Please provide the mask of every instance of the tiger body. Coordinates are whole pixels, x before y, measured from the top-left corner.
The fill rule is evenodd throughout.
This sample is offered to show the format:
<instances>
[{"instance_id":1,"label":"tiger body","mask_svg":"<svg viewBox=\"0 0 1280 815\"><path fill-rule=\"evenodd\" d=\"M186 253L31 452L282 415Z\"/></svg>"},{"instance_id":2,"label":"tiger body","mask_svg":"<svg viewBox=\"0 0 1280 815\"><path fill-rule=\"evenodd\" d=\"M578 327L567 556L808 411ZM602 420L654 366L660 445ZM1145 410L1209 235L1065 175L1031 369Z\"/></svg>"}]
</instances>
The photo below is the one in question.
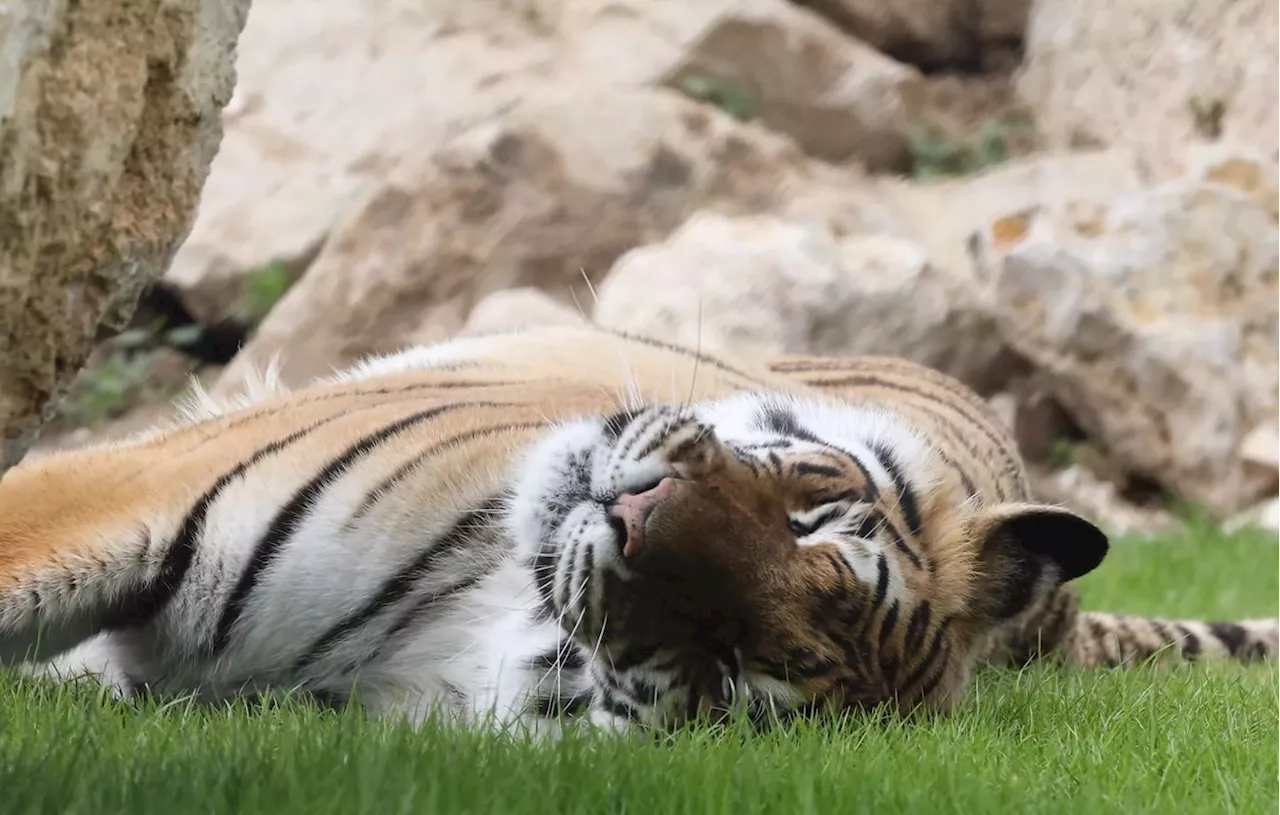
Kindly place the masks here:
<instances>
[{"instance_id":1,"label":"tiger body","mask_svg":"<svg viewBox=\"0 0 1280 815\"><path fill-rule=\"evenodd\" d=\"M752 365L592 329L560 328L455 341L374 360L293 393L266 383L237 405L197 401L186 421L121 442L29 459L0 480L0 664L24 662L60 673L89 670L124 691L196 692L212 700L251 690L289 687L359 701L371 710L418 720L434 712L556 729L575 713L604 726L677 723L708 710L791 711L822 703L947 709L960 699L975 661L1013 662L1046 650L1088 666L1171 649L1180 655L1274 656L1276 622L1177 623L1078 613L1069 580L1101 562L1106 537L1083 518L1032 502L1014 444L984 403L956 381L902 360L790 358Z\"/></svg>"}]
</instances>

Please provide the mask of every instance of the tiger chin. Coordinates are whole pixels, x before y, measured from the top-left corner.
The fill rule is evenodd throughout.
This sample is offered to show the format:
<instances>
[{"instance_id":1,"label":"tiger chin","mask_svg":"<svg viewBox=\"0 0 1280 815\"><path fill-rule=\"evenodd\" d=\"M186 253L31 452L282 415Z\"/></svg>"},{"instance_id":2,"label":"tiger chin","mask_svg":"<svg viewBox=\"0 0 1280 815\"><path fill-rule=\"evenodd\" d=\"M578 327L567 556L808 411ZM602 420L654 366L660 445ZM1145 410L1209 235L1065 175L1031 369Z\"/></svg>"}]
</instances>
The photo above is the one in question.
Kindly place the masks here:
<instances>
[{"instance_id":1,"label":"tiger chin","mask_svg":"<svg viewBox=\"0 0 1280 815\"><path fill-rule=\"evenodd\" d=\"M0 479L0 663L56 678L91 673L124 694L194 694L209 700L285 688L358 703L376 714L522 727L553 734L570 722L640 730L741 713L758 722L815 710L950 710L961 701L972 669L1048 656L1085 667L1137 664L1152 657L1272 659L1276 651L1276 621L1154 620L1080 610L1070 581L1100 566L1108 537L1084 517L1032 502L1013 442L976 394L933 370L891 358L784 358L744 364L662 342L591 329L556 328L456 341L376 359L293 392L266 378L236 401L219 402L198 391L182 420L127 440L30 459Z\"/></svg>"}]
</instances>

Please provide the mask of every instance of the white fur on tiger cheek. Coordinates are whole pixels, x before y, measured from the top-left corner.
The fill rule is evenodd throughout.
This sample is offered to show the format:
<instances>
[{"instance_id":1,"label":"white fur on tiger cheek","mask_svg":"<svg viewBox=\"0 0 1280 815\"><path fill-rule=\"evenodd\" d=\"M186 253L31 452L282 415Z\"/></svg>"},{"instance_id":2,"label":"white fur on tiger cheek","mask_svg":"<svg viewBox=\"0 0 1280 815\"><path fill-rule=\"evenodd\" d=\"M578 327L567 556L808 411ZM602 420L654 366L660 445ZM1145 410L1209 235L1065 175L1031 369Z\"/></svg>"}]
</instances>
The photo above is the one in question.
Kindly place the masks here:
<instances>
[{"instance_id":1,"label":"white fur on tiger cheek","mask_svg":"<svg viewBox=\"0 0 1280 815\"><path fill-rule=\"evenodd\" d=\"M575 459L589 455L594 448L605 443L600 420L579 420L564 424L519 456L513 468L511 505L507 518L507 524L519 557L526 558L537 555L544 542L550 512L567 501L580 500L565 492L574 489L572 471ZM574 507L565 506L566 513Z\"/></svg>"}]
</instances>

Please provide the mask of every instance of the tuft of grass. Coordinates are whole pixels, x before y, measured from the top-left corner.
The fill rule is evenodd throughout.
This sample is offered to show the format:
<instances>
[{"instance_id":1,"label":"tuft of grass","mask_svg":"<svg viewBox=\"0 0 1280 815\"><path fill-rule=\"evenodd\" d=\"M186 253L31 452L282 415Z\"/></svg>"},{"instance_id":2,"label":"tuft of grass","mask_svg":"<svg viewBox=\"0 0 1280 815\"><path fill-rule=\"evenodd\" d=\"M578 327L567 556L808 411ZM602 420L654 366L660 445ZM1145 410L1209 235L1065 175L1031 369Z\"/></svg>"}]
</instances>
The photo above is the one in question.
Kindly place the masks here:
<instances>
[{"instance_id":1,"label":"tuft of grass","mask_svg":"<svg viewBox=\"0 0 1280 815\"><path fill-rule=\"evenodd\" d=\"M1003 163L1008 160L1009 153L1008 140L1013 131L1027 129L1031 124L1016 118L986 120L975 135L963 138L949 136L936 127L926 127L909 136L908 143L912 161L911 174L916 181L928 182L947 177L969 175Z\"/></svg>"},{"instance_id":2,"label":"tuft of grass","mask_svg":"<svg viewBox=\"0 0 1280 815\"><path fill-rule=\"evenodd\" d=\"M288 291L293 281L286 266L282 262L275 261L247 272L243 282L243 292L228 317L243 325L255 327L260 323Z\"/></svg>"},{"instance_id":3,"label":"tuft of grass","mask_svg":"<svg viewBox=\"0 0 1280 815\"><path fill-rule=\"evenodd\" d=\"M93 427L123 415L132 407L146 400L167 400L176 395L181 388L152 379L154 370L168 348L181 350L198 340L201 327L196 324L167 329L162 318L152 324L128 329L104 341L97 352L98 361L82 370L73 384L60 412L67 418L81 427Z\"/></svg>"},{"instance_id":4,"label":"tuft of grass","mask_svg":"<svg viewBox=\"0 0 1280 815\"><path fill-rule=\"evenodd\" d=\"M679 83L680 90L689 97L717 108L738 121L745 122L751 121L756 116L756 104L747 91L734 81L703 74L691 74L682 78Z\"/></svg>"},{"instance_id":5,"label":"tuft of grass","mask_svg":"<svg viewBox=\"0 0 1280 815\"><path fill-rule=\"evenodd\" d=\"M916 720L803 722L764 734L695 730L656 742L601 735L571 735L553 744L428 724L417 730L345 710L334 712L302 701L252 708L242 703L211 707L184 702L117 702L89 686L61 686L14 678L0 682L0 795L6 815L45 813L499 813L976 813L1265 813L1277 809L1278 672L1275 665L1191 664L1171 669L1087 672L1046 667L979 674L965 703L951 716ZM1086 607L1139 613L1222 618L1277 615L1277 537L1252 531L1230 535L1199 527L1160 538L1119 540L1102 568L1080 581Z\"/></svg>"}]
</instances>

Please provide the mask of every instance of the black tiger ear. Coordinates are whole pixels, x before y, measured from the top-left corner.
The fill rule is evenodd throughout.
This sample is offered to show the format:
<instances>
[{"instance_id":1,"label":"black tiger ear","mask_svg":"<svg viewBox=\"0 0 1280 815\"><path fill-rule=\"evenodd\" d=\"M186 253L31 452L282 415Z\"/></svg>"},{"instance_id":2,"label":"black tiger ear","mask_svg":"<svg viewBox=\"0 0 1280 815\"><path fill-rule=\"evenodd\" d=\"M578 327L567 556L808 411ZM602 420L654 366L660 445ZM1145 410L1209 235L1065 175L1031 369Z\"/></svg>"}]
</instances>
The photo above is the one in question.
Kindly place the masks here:
<instances>
[{"instance_id":1,"label":"black tiger ear","mask_svg":"<svg viewBox=\"0 0 1280 815\"><path fill-rule=\"evenodd\" d=\"M1066 509L1034 504L1011 504L985 510L975 519L971 528L984 584L978 593L986 596L977 604L993 617L1003 619L1015 615L1062 584L1087 574L1100 565L1109 549L1108 536L1093 523Z\"/></svg>"}]
</instances>

